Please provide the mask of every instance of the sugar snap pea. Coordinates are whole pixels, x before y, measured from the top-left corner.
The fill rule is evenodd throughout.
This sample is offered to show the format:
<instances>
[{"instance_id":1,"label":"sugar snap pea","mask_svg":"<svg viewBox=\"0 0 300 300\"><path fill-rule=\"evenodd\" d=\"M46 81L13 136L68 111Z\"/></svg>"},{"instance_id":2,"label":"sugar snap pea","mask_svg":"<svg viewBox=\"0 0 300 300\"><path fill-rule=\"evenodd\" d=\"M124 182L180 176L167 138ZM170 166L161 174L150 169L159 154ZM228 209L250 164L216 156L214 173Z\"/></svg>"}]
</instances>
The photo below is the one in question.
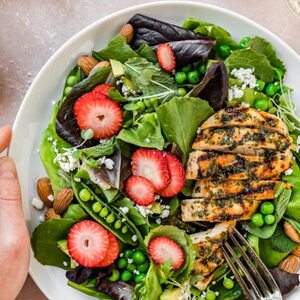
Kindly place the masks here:
<instances>
[{"instance_id":1,"label":"sugar snap pea","mask_svg":"<svg viewBox=\"0 0 300 300\"><path fill-rule=\"evenodd\" d=\"M77 200L88 214L99 223L108 230L112 232L115 236L125 243L132 245L136 245L136 242L132 238L136 233L131 224L128 223L128 219L126 222L121 222L124 216L99 198L99 196L94 193L87 185L82 182L76 182L72 179L72 187L74 191L75 196ZM90 193L94 199L86 202L82 201L79 194L82 189L87 189ZM93 209L93 205L97 202L101 204L102 208L98 214ZM112 221L113 217L115 219ZM126 230L123 229L126 228Z\"/></svg>"}]
</instances>

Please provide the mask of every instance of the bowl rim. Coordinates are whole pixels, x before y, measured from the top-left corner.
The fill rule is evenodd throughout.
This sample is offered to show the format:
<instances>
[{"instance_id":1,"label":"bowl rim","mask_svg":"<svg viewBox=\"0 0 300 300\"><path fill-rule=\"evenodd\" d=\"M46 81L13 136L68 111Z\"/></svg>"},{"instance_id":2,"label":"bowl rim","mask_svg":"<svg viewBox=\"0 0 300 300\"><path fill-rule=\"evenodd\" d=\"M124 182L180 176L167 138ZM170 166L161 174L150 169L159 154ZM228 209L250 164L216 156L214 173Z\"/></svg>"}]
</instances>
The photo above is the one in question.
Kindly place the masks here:
<instances>
[{"instance_id":1,"label":"bowl rim","mask_svg":"<svg viewBox=\"0 0 300 300\"><path fill-rule=\"evenodd\" d=\"M17 128L23 112L32 93L36 87L36 85L39 80L60 54L71 44L78 39L94 28L109 20L130 12L135 12L139 9L143 9L149 7L156 7L154 6L166 7L176 5L181 5L193 7L200 7L214 10L258 29L276 41L280 46L289 51L290 54L300 63L300 57L295 50L279 37L270 30L256 22L238 13L226 8L211 4L199 2L179 0L173 1L158 1L134 5L121 10L119 10L97 20L85 27L75 34L60 46L50 57L42 67L37 74L30 86L23 99L13 124L13 132ZM47 296L46 289L38 280L39 276L35 274L32 264L32 260L35 259L33 253L31 245L30 254L29 274L43 294ZM10 153L10 148L8 148L8 156Z\"/></svg>"}]
</instances>

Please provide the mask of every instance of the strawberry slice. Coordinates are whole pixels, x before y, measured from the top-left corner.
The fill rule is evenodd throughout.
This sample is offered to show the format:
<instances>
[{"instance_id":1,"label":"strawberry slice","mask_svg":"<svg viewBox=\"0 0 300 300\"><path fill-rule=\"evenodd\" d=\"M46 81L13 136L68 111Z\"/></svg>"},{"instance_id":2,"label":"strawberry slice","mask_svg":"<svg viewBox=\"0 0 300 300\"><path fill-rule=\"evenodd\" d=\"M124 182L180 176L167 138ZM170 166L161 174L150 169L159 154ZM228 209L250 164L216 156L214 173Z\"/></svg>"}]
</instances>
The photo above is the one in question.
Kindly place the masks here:
<instances>
[{"instance_id":1,"label":"strawberry slice","mask_svg":"<svg viewBox=\"0 0 300 300\"><path fill-rule=\"evenodd\" d=\"M183 187L185 183L185 171L183 166L179 159L174 155L170 153L166 152L165 151L164 156L167 162L168 167L170 172L171 180L168 186L164 189L160 191L159 192L160 195L164 197L172 197L176 195L180 192Z\"/></svg>"},{"instance_id":2,"label":"strawberry slice","mask_svg":"<svg viewBox=\"0 0 300 300\"><path fill-rule=\"evenodd\" d=\"M109 244L107 253L103 260L102 260L98 266L99 267L104 268L102 267L106 267L110 265L117 259L119 252L119 245L116 237L110 232L108 232Z\"/></svg>"},{"instance_id":3,"label":"strawberry slice","mask_svg":"<svg viewBox=\"0 0 300 300\"><path fill-rule=\"evenodd\" d=\"M171 262L171 266L173 270L177 270L178 269L183 265L184 261L184 253L180 246L174 241L172 239L162 236L155 238L151 240L148 247L148 251L150 256L157 265L161 265L169 261Z\"/></svg>"},{"instance_id":4,"label":"strawberry slice","mask_svg":"<svg viewBox=\"0 0 300 300\"><path fill-rule=\"evenodd\" d=\"M118 133L121 128L123 119L122 112L118 104L99 93L90 92L80 97L76 102L74 106L74 114L76 118L78 125L81 130L93 129L94 133L93 139L105 139L109 138Z\"/></svg>"},{"instance_id":5,"label":"strawberry slice","mask_svg":"<svg viewBox=\"0 0 300 300\"><path fill-rule=\"evenodd\" d=\"M106 256L108 251L109 243L109 238L108 231L96 222L88 220L84 220L79 222L72 226L69 232L67 240L67 245L70 255L76 262L85 267L97 267L100 263Z\"/></svg>"},{"instance_id":6,"label":"strawberry slice","mask_svg":"<svg viewBox=\"0 0 300 300\"><path fill-rule=\"evenodd\" d=\"M92 94L93 93L99 94L98 93L103 95L109 97L109 90L112 86L109 84L101 84L97 86L92 90Z\"/></svg>"},{"instance_id":7,"label":"strawberry slice","mask_svg":"<svg viewBox=\"0 0 300 300\"><path fill-rule=\"evenodd\" d=\"M132 174L138 176L142 176L148 179L153 185L156 191L163 190L169 184L170 180L170 173L168 167L167 162L162 152L156 149L152 149L140 148L133 154L132 159Z\"/></svg>"},{"instance_id":8,"label":"strawberry slice","mask_svg":"<svg viewBox=\"0 0 300 300\"><path fill-rule=\"evenodd\" d=\"M171 72L176 69L176 61L174 51L172 47L168 44L160 44L157 49L157 58L160 65L162 69L166 71Z\"/></svg>"},{"instance_id":9,"label":"strawberry slice","mask_svg":"<svg viewBox=\"0 0 300 300\"><path fill-rule=\"evenodd\" d=\"M141 176L131 176L127 181L125 187L126 190L129 196L133 201L139 205L144 206L146 206L154 202L154 195L155 191L153 186L151 182L147 179Z\"/></svg>"}]
</instances>

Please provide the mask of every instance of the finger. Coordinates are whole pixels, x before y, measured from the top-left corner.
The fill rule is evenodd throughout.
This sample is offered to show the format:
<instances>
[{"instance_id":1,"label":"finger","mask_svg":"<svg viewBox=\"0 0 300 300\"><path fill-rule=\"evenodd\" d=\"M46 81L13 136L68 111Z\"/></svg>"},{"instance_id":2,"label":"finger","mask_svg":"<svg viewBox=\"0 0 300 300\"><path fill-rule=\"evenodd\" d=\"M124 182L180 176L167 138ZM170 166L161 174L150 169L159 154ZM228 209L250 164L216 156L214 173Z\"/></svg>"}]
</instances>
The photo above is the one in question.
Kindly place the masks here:
<instances>
[{"instance_id":1,"label":"finger","mask_svg":"<svg viewBox=\"0 0 300 300\"><path fill-rule=\"evenodd\" d=\"M10 127L9 126L5 126L1 128L0 129L0 153L6 149L9 145L11 139L12 131Z\"/></svg>"}]
</instances>

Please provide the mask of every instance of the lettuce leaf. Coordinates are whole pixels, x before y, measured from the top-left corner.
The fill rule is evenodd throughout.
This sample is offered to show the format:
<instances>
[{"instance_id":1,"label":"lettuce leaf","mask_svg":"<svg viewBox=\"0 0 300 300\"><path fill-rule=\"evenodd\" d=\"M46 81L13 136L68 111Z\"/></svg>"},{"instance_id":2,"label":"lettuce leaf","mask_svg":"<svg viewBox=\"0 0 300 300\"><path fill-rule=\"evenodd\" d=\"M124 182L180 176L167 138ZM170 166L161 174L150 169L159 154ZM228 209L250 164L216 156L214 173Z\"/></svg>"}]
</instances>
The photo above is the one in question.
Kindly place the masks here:
<instances>
[{"instance_id":1,"label":"lettuce leaf","mask_svg":"<svg viewBox=\"0 0 300 300\"><path fill-rule=\"evenodd\" d=\"M183 97L174 97L172 100L160 106L157 110L157 115L167 142L173 142L179 146L183 154L183 162L185 163L191 148L191 145L196 135L198 126L210 116L214 113L214 110L210 107L208 102L200 99L201 98Z\"/></svg>"},{"instance_id":2,"label":"lettuce leaf","mask_svg":"<svg viewBox=\"0 0 300 300\"><path fill-rule=\"evenodd\" d=\"M269 42L262 38L257 36L253 38L252 38L247 46L257 53L265 55L268 59L273 67L277 67L281 69L285 72L286 68L282 61L279 59L273 47Z\"/></svg>"},{"instance_id":3,"label":"lettuce leaf","mask_svg":"<svg viewBox=\"0 0 300 300\"><path fill-rule=\"evenodd\" d=\"M273 82L274 77L274 72L273 68L271 64L265 55L258 53L251 49L241 49L232 52L225 61L225 65L229 71L233 70L235 67L236 69L243 68L249 68L254 69L254 75L259 79L267 83Z\"/></svg>"},{"instance_id":4,"label":"lettuce leaf","mask_svg":"<svg viewBox=\"0 0 300 300\"><path fill-rule=\"evenodd\" d=\"M120 36L121 35L118 35L115 37L109 42L107 47L97 52L98 51L92 51L92 55L98 60L107 60L114 59L122 63L126 62L129 59L134 57L138 57L138 55L126 42L125 38Z\"/></svg>"}]
</instances>

